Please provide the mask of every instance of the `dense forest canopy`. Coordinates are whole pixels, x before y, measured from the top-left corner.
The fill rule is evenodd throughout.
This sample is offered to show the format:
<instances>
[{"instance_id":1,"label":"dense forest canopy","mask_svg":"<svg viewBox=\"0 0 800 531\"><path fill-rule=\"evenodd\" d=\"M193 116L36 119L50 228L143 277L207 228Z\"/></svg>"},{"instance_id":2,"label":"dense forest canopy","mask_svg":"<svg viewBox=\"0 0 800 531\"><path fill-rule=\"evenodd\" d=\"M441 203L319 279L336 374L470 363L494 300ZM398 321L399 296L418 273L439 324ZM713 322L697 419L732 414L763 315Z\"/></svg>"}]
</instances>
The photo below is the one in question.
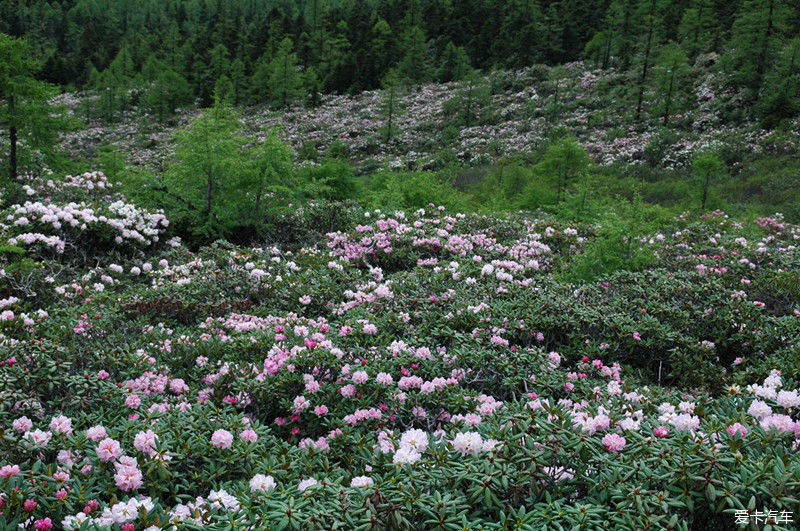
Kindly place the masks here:
<instances>
[{"instance_id":1,"label":"dense forest canopy","mask_svg":"<svg viewBox=\"0 0 800 531\"><path fill-rule=\"evenodd\" d=\"M319 91L344 93L378 88L390 69L397 66L404 78L417 82L450 80L453 62L467 63L477 69L519 68L538 63L559 64L586 58L605 68L632 69L657 57L664 45L677 44L690 62L702 53L713 52L725 57L724 66L733 73L732 83L756 92L800 31L800 3L790 0L437 0L310 0L294 1L268 0L68 0L8 1L0 14L0 32L28 39L42 58L41 80L79 88L131 83L137 76L154 78L158 71L186 81L191 92L204 106L213 102L213 89L218 83L231 84L239 104L266 100L258 82L269 78L276 58L284 57L301 73L296 81L298 94Z\"/></svg>"}]
</instances>

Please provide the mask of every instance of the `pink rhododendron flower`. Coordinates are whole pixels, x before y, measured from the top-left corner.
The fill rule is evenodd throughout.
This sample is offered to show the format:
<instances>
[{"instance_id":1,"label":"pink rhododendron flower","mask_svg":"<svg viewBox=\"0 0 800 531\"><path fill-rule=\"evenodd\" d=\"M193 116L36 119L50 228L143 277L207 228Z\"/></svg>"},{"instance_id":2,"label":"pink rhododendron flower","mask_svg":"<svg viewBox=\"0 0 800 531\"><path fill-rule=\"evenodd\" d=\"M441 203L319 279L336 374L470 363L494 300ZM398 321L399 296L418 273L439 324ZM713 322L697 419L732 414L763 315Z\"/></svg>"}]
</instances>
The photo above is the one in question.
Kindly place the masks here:
<instances>
[{"instance_id":1,"label":"pink rhododendron flower","mask_svg":"<svg viewBox=\"0 0 800 531\"><path fill-rule=\"evenodd\" d=\"M151 430L143 431L137 433L134 439L134 447L139 451L151 456L155 454L156 442L158 439L157 435Z\"/></svg>"},{"instance_id":2,"label":"pink rhododendron flower","mask_svg":"<svg viewBox=\"0 0 800 531\"><path fill-rule=\"evenodd\" d=\"M746 427L739 422L729 425L727 429L731 436L736 437L737 435L743 437L749 432Z\"/></svg>"},{"instance_id":3,"label":"pink rhododendron flower","mask_svg":"<svg viewBox=\"0 0 800 531\"><path fill-rule=\"evenodd\" d=\"M230 448L233 442L233 435L229 431L222 429L217 429L212 435L211 439L211 443L216 447L222 449L226 449Z\"/></svg>"},{"instance_id":4,"label":"pink rhododendron flower","mask_svg":"<svg viewBox=\"0 0 800 531\"><path fill-rule=\"evenodd\" d=\"M86 437L96 442L100 441L108 436L106 430L103 426L97 425L99 426L94 426L90 428L86 431Z\"/></svg>"},{"instance_id":5,"label":"pink rhododendron flower","mask_svg":"<svg viewBox=\"0 0 800 531\"><path fill-rule=\"evenodd\" d=\"M240 433L240 438L245 441L250 442L255 442L258 440L258 436L256 432L251 429L247 429L249 430L245 430Z\"/></svg>"},{"instance_id":6,"label":"pink rhododendron flower","mask_svg":"<svg viewBox=\"0 0 800 531\"><path fill-rule=\"evenodd\" d=\"M51 519L47 517L43 519L36 520L34 524L34 529L37 531L46 531L52 529L53 525Z\"/></svg>"},{"instance_id":7,"label":"pink rhododendron flower","mask_svg":"<svg viewBox=\"0 0 800 531\"><path fill-rule=\"evenodd\" d=\"M141 472L137 466L118 466L114 478L115 482L118 488L126 492L139 489L143 483L143 477Z\"/></svg>"},{"instance_id":8,"label":"pink rhododendron flower","mask_svg":"<svg viewBox=\"0 0 800 531\"><path fill-rule=\"evenodd\" d=\"M122 455L122 449L119 442L110 438L106 438L101 440L97 447L96 452L99 459L108 462L115 460Z\"/></svg>"},{"instance_id":9,"label":"pink rhododendron flower","mask_svg":"<svg viewBox=\"0 0 800 531\"><path fill-rule=\"evenodd\" d=\"M617 452L624 450L626 446L626 442L625 438L617 434L613 433L608 433L603 437L602 442L608 451Z\"/></svg>"},{"instance_id":10,"label":"pink rhododendron flower","mask_svg":"<svg viewBox=\"0 0 800 531\"><path fill-rule=\"evenodd\" d=\"M5 465L2 467L0 467L0 478L6 479L10 477L14 477L20 473L20 467L17 465Z\"/></svg>"},{"instance_id":11,"label":"pink rhododendron flower","mask_svg":"<svg viewBox=\"0 0 800 531\"><path fill-rule=\"evenodd\" d=\"M28 417L24 416L14 420L12 424L12 428L16 431L20 433L24 433L29 431L33 428L33 423Z\"/></svg>"}]
</instances>

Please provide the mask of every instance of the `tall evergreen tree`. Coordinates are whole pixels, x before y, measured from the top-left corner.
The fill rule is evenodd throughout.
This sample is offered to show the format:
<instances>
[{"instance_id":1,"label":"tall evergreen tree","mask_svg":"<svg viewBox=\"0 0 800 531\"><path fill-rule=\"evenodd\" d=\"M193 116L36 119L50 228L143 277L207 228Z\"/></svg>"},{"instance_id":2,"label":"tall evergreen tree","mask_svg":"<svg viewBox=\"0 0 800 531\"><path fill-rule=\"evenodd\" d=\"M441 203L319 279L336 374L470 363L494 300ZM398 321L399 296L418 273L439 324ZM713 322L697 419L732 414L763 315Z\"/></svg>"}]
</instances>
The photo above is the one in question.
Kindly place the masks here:
<instances>
[{"instance_id":1,"label":"tall evergreen tree","mask_svg":"<svg viewBox=\"0 0 800 531\"><path fill-rule=\"evenodd\" d=\"M758 107L762 125L769 128L778 126L781 121L799 116L800 112L800 37L795 37L787 45L781 53L771 70L765 76L765 87L760 96Z\"/></svg>"},{"instance_id":2,"label":"tall evergreen tree","mask_svg":"<svg viewBox=\"0 0 800 531\"><path fill-rule=\"evenodd\" d=\"M669 43L662 48L655 62L656 96L659 104L657 111L665 126L669 124L669 119L673 113L684 109L688 103L687 79L689 71L688 59L682 49L674 43Z\"/></svg>"},{"instance_id":3,"label":"tall evergreen tree","mask_svg":"<svg viewBox=\"0 0 800 531\"><path fill-rule=\"evenodd\" d=\"M677 31L677 36L682 47L690 59L694 59L698 54L713 49L716 33L719 27L712 0L694 0L692 7L685 10Z\"/></svg>"},{"instance_id":4,"label":"tall evergreen tree","mask_svg":"<svg viewBox=\"0 0 800 531\"><path fill-rule=\"evenodd\" d=\"M462 79L468 71L469 67L469 59L466 52L463 47L457 47L449 40L442 54L440 65L437 74L437 79L442 82L458 81Z\"/></svg>"},{"instance_id":5,"label":"tall evergreen tree","mask_svg":"<svg viewBox=\"0 0 800 531\"><path fill-rule=\"evenodd\" d=\"M174 197L179 197L182 206L178 221L186 224L196 235L213 238L224 235L227 228L237 223L238 201L237 185L243 169L244 159L241 153L244 143L239 131L239 126L236 115L227 107L218 106L208 109L178 135L175 151L175 159L165 177L167 188Z\"/></svg>"},{"instance_id":6,"label":"tall evergreen tree","mask_svg":"<svg viewBox=\"0 0 800 531\"><path fill-rule=\"evenodd\" d=\"M762 85L764 75L773 63L780 49L788 12L787 0L745 0L737 14L732 30L731 40L728 44L728 51L723 58L723 65L730 75L735 86L750 88L756 94Z\"/></svg>"},{"instance_id":7,"label":"tall evergreen tree","mask_svg":"<svg viewBox=\"0 0 800 531\"><path fill-rule=\"evenodd\" d=\"M413 84L418 84L429 80L429 61L427 53L427 39L423 30L418 26L412 26L404 32L402 41L403 43L404 54L398 66L398 74L404 80Z\"/></svg>"},{"instance_id":8,"label":"tall evergreen tree","mask_svg":"<svg viewBox=\"0 0 800 531\"><path fill-rule=\"evenodd\" d=\"M646 35L643 51L643 57L641 67L641 71L638 82L638 93L635 117L636 122L640 119L647 80L648 72L651 62L651 58L653 49L656 44L655 40L657 39L656 30L656 26L658 22L658 15L657 10L658 0L641 0L641 4L645 7L646 13L644 18Z\"/></svg>"},{"instance_id":9,"label":"tall evergreen tree","mask_svg":"<svg viewBox=\"0 0 800 531\"><path fill-rule=\"evenodd\" d=\"M444 114L454 116L456 124L471 127L475 125L491 111L491 93L487 81L477 70L470 68L461 81L458 90L453 98L444 102L443 107Z\"/></svg>"},{"instance_id":10,"label":"tall evergreen tree","mask_svg":"<svg viewBox=\"0 0 800 531\"><path fill-rule=\"evenodd\" d=\"M384 119L384 124L381 129L381 135L382 141L388 143L394 136L398 130L397 121L397 116L402 112L403 108L401 96L401 84L399 76L395 70L391 70L383 80L383 100L381 106L381 113Z\"/></svg>"},{"instance_id":11,"label":"tall evergreen tree","mask_svg":"<svg viewBox=\"0 0 800 531\"><path fill-rule=\"evenodd\" d=\"M25 145L30 148L48 148L54 141L58 126L57 117L53 116L54 110L47 102L55 93L55 88L46 83L36 80L34 76L39 65L32 57L30 47L25 40L12 38L0 32L0 126L8 132L9 147L7 175L11 180L16 179L19 169L19 157L20 137L25 138Z\"/></svg>"}]
</instances>

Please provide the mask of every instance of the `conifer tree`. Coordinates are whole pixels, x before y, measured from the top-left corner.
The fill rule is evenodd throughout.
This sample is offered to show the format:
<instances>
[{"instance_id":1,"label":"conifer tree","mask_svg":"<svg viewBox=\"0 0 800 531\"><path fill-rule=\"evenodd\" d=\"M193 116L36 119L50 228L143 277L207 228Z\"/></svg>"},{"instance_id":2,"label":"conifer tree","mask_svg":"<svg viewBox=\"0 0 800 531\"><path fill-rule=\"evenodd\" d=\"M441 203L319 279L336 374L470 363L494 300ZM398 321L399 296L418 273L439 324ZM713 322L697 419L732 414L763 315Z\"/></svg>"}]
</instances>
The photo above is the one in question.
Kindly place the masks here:
<instances>
[{"instance_id":1,"label":"conifer tree","mask_svg":"<svg viewBox=\"0 0 800 531\"><path fill-rule=\"evenodd\" d=\"M57 110L47 104L48 100L55 94L55 88L46 83L36 80L34 76L38 68L37 62L33 59L29 45L25 40L12 38L0 32L0 129L7 130L9 145L7 176L11 179L16 179L19 170L20 138L25 138L25 145L29 148L47 148L53 144L61 120L53 114Z\"/></svg>"},{"instance_id":2,"label":"conifer tree","mask_svg":"<svg viewBox=\"0 0 800 531\"><path fill-rule=\"evenodd\" d=\"M687 78L689 71L688 59L682 49L674 43L669 43L662 48L655 64L656 94L658 101L658 112L665 126L669 124L670 116L675 112L684 109L688 102L687 88L688 88Z\"/></svg>"},{"instance_id":3,"label":"conifer tree","mask_svg":"<svg viewBox=\"0 0 800 531\"><path fill-rule=\"evenodd\" d=\"M281 42L275 55L268 67L270 100L281 108L285 108L294 103L302 95L302 78L298 69L297 58L293 51L293 42L287 37Z\"/></svg>"},{"instance_id":4,"label":"conifer tree","mask_svg":"<svg viewBox=\"0 0 800 531\"><path fill-rule=\"evenodd\" d=\"M384 124L381 130L381 137L383 142L388 143L393 138L397 131L397 116L402 112L403 108L401 100L401 85L399 76L395 70L391 70L383 80L383 99L381 107L381 113L384 118Z\"/></svg>"},{"instance_id":5,"label":"conifer tree","mask_svg":"<svg viewBox=\"0 0 800 531\"><path fill-rule=\"evenodd\" d=\"M404 54L398 66L398 74L403 80L412 84L419 84L429 79L429 62L427 54L427 40L424 31L418 26L412 26L405 31L402 40L403 44Z\"/></svg>"}]
</instances>

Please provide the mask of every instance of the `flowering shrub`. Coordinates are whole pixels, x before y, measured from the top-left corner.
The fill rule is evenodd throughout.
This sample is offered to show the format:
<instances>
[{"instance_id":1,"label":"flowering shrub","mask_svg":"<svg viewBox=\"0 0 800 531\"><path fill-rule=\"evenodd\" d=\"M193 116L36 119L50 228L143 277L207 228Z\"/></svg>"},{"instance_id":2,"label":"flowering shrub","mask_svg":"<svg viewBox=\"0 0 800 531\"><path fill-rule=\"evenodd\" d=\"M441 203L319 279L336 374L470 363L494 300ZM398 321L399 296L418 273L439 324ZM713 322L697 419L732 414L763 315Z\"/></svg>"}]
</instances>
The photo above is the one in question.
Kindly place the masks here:
<instances>
[{"instance_id":1,"label":"flowering shrub","mask_svg":"<svg viewBox=\"0 0 800 531\"><path fill-rule=\"evenodd\" d=\"M800 331L800 302L774 280L797 266L800 229L776 217L740 225L718 212L699 218L679 217L670 228L634 243L654 258L648 271L614 273L593 283L569 284L559 280L598 234L598 227L534 218L526 214L486 216L453 214L432 206L415 212L372 213L352 206L345 225L303 245L246 248L220 243L192 252L180 245L129 252L112 244L90 264L73 264L44 292L28 295L3 276L0 306L0 527L64 529L291 528L663 528L730 528L736 509L796 511L800 471L800 383L796 378ZM43 253L36 258L50 267L68 260L63 255Z\"/></svg>"},{"instance_id":2,"label":"flowering shrub","mask_svg":"<svg viewBox=\"0 0 800 531\"><path fill-rule=\"evenodd\" d=\"M9 244L27 247L36 247L59 254L70 251L97 253L108 248L122 249L149 246L157 242L168 225L168 221L163 213L150 213L142 210L113 193L113 186L100 171L74 176L68 176L62 181L35 179L22 187L32 200L8 206L3 213L0 223L0 232ZM65 196L73 200L59 201ZM75 201L76 195L84 200Z\"/></svg>"}]
</instances>

